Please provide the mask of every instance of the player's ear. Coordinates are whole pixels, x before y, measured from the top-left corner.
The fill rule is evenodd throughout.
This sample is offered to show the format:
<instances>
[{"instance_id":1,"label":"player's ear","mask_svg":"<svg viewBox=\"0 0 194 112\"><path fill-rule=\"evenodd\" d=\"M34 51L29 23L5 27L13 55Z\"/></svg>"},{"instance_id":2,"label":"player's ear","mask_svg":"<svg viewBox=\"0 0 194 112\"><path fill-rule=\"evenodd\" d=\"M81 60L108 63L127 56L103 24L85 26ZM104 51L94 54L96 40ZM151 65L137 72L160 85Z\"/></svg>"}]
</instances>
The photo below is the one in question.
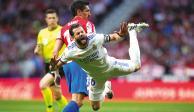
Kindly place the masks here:
<instances>
[{"instance_id":1,"label":"player's ear","mask_svg":"<svg viewBox=\"0 0 194 112\"><path fill-rule=\"evenodd\" d=\"M83 10L78 9L77 11L77 15L80 15L82 11Z\"/></svg>"},{"instance_id":2,"label":"player's ear","mask_svg":"<svg viewBox=\"0 0 194 112\"><path fill-rule=\"evenodd\" d=\"M57 23L59 21L59 17L57 15L56 17Z\"/></svg>"}]
</instances>

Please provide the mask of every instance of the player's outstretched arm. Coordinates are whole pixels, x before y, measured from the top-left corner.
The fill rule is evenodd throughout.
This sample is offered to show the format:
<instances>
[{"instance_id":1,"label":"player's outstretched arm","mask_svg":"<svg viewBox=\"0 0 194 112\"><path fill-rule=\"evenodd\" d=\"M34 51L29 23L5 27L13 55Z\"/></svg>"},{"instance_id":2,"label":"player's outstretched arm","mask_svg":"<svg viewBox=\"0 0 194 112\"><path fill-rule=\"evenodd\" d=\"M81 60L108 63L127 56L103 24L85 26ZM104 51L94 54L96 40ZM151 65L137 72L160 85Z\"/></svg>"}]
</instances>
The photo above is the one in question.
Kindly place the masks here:
<instances>
[{"instance_id":1,"label":"player's outstretched arm","mask_svg":"<svg viewBox=\"0 0 194 112\"><path fill-rule=\"evenodd\" d=\"M127 25L129 25L125 22L122 22L120 26L120 27L119 31L114 32L116 33L110 34L109 33L110 39L110 41L116 41L120 40L124 38L124 36L128 34L128 29Z\"/></svg>"},{"instance_id":2,"label":"player's outstretched arm","mask_svg":"<svg viewBox=\"0 0 194 112\"><path fill-rule=\"evenodd\" d=\"M56 59L58 58L58 54L61 49L63 45L63 41L59 39L56 39L56 41L53 51L53 58Z\"/></svg>"}]
</instances>

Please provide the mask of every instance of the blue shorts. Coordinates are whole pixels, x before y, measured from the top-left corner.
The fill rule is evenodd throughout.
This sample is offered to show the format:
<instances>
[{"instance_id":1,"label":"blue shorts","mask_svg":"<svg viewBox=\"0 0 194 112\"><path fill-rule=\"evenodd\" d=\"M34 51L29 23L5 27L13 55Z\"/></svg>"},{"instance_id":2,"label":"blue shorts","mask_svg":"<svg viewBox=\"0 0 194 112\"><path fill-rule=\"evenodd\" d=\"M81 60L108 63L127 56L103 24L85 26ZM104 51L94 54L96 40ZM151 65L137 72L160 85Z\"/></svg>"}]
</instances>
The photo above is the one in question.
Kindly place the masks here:
<instances>
[{"instance_id":1,"label":"blue shorts","mask_svg":"<svg viewBox=\"0 0 194 112\"><path fill-rule=\"evenodd\" d=\"M63 69L66 80L68 87L70 93L85 93L83 94L88 95L88 91L87 88L89 84L88 85L88 81L87 79L89 78L85 71L83 70L82 69L76 62L72 62L68 63L64 65L63 64Z\"/></svg>"}]
</instances>

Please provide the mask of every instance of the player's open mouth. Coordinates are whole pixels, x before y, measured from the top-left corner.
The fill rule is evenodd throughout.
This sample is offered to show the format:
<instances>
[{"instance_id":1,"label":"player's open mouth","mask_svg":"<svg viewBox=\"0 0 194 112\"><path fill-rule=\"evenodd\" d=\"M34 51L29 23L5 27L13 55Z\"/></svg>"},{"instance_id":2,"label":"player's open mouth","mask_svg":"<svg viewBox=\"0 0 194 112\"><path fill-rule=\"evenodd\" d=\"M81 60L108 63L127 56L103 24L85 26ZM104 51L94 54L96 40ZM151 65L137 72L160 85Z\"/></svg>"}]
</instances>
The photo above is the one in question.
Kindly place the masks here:
<instances>
[{"instance_id":1,"label":"player's open mouth","mask_svg":"<svg viewBox=\"0 0 194 112\"><path fill-rule=\"evenodd\" d=\"M86 40L86 38L80 38L81 42L83 40Z\"/></svg>"},{"instance_id":2,"label":"player's open mouth","mask_svg":"<svg viewBox=\"0 0 194 112\"><path fill-rule=\"evenodd\" d=\"M86 47L88 42L88 38L84 36L80 36L79 39L76 40L77 44L81 46L84 48ZM85 47L83 47L83 46L84 46Z\"/></svg>"},{"instance_id":3,"label":"player's open mouth","mask_svg":"<svg viewBox=\"0 0 194 112\"><path fill-rule=\"evenodd\" d=\"M82 44L87 42L88 38L87 40L87 37L83 36L82 35L79 39L80 42L82 42Z\"/></svg>"},{"instance_id":4,"label":"player's open mouth","mask_svg":"<svg viewBox=\"0 0 194 112\"><path fill-rule=\"evenodd\" d=\"M79 40L85 40L87 39L83 36L80 36Z\"/></svg>"},{"instance_id":5,"label":"player's open mouth","mask_svg":"<svg viewBox=\"0 0 194 112\"><path fill-rule=\"evenodd\" d=\"M86 44L87 42L87 38L83 38L81 40L80 38L80 42L83 44Z\"/></svg>"}]
</instances>

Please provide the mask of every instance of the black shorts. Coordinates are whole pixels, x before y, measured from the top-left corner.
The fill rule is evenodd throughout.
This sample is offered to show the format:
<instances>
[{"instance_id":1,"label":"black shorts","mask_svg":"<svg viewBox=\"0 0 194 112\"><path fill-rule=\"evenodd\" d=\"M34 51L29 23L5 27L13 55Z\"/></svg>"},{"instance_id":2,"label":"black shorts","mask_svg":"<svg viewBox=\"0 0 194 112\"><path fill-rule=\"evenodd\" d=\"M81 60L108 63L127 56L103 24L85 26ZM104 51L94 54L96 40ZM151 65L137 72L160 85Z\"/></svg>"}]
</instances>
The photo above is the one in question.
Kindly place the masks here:
<instances>
[{"instance_id":1,"label":"black shorts","mask_svg":"<svg viewBox=\"0 0 194 112\"><path fill-rule=\"evenodd\" d=\"M45 63L45 71L46 73L50 72L49 68L50 64L49 63ZM64 77L64 74L63 67L60 67L59 69L59 73L61 77ZM53 76L55 75L53 74L52 74Z\"/></svg>"}]
</instances>

